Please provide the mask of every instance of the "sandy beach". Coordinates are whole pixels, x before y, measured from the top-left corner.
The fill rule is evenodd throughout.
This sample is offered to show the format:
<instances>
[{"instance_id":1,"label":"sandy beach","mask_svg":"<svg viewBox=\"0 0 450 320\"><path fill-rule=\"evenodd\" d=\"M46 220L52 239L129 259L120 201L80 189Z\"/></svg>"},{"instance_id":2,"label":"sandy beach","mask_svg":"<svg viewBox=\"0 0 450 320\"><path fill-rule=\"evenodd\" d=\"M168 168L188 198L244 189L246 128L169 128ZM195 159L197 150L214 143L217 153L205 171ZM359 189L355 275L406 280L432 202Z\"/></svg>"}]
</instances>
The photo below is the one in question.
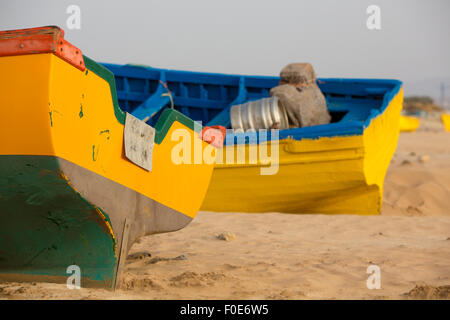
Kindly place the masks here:
<instances>
[{"instance_id":1,"label":"sandy beach","mask_svg":"<svg viewBox=\"0 0 450 320\"><path fill-rule=\"evenodd\" d=\"M439 120L423 120L418 132L401 133L397 150L385 179L383 211L380 216L286 214L275 213L257 214L200 212L191 224L182 230L172 233L145 237L134 245L127 261L121 290L113 291L97 289L68 290L65 284L35 283L0 283L0 299L450 299L450 132L444 132ZM369 276L366 271L371 264L380 267L381 289L367 289L366 281Z\"/></svg>"}]
</instances>

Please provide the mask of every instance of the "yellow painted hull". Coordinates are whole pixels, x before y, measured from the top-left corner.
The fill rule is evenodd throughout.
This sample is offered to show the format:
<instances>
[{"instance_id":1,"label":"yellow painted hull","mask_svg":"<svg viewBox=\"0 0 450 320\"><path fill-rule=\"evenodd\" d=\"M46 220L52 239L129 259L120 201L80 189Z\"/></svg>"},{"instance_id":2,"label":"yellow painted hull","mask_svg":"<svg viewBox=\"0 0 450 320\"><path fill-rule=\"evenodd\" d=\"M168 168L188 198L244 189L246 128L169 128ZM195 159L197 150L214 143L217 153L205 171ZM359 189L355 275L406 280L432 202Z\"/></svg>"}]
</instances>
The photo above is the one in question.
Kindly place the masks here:
<instances>
[{"instance_id":1,"label":"yellow painted hull","mask_svg":"<svg viewBox=\"0 0 450 320\"><path fill-rule=\"evenodd\" d=\"M420 119L419 119L415 117L403 116L404 115L400 116L400 131L403 132L413 132L417 130L420 125Z\"/></svg>"},{"instance_id":2,"label":"yellow painted hull","mask_svg":"<svg viewBox=\"0 0 450 320\"><path fill-rule=\"evenodd\" d=\"M180 142L171 140L172 133L179 128L191 131L192 145L196 139L201 140L193 130L176 121L172 125L161 144L154 144L153 159L153 170L149 172L132 163L124 156L123 145L124 127L115 116L110 86L107 82L93 72L83 72L50 53L41 54L0 57L0 68L2 75L0 79L0 93L2 106L7 107L0 119L0 155L21 155L56 156L120 184L179 212L191 218L195 216L203 200L214 165L202 164L190 164L178 165L170 161L172 148ZM193 181L205 181L193 188ZM209 147L207 143L201 141L202 149Z\"/></svg>"},{"instance_id":3,"label":"yellow painted hull","mask_svg":"<svg viewBox=\"0 0 450 320\"><path fill-rule=\"evenodd\" d=\"M0 281L30 281L67 282L69 266L80 269L81 286L115 288L121 285L121 272L129 250L136 240L146 235L179 230L191 222L201 205L207 190L214 167L214 147L201 139L201 125L196 126L193 120L172 109L168 109L161 113L153 129L125 113L119 108L113 74L81 53L62 38L63 32L55 27L2 32L0 39L0 180ZM208 161L195 162L197 153L209 155ZM184 156L185 163L178 162L174 150L181 150Z\"/></svg>"},{"instance_id":4,"label":"yellow painted hull","mask_svg":"<svg viewBox=\"0 0 450 320\"><path fill-rule=\"evenodd\" d=\"M227 164L226 158L227 148L235 148L235 155L237 151L236 146L224 147L222 164L216 164L209 189L201 209L215 211L256 212L316 213L339 214L357 214L366 215L377 214L381 211L384 178L389 164L396 148L399 134L399 125L403 99L403 89L401 89L391 101L385 111L373 119L362 135L331 137L324 137L317 139L304 139L299 141L288 139L281 140L278 144L271 147L279 147L279 169L275 175L261 175L261 163L251 164ZM247 157L249 146L245 145Z\"/></svg>"},{"instance_id":5,"label":"yellow painted hull","mask_svg":"<svg viewBox=\"0 0 450 320\"><path fill-rule=\"evenodd\" d=\"M446 131L450 131L450 114L442 114L441 119L443 124Z\"/></svg>"}]
</instances>

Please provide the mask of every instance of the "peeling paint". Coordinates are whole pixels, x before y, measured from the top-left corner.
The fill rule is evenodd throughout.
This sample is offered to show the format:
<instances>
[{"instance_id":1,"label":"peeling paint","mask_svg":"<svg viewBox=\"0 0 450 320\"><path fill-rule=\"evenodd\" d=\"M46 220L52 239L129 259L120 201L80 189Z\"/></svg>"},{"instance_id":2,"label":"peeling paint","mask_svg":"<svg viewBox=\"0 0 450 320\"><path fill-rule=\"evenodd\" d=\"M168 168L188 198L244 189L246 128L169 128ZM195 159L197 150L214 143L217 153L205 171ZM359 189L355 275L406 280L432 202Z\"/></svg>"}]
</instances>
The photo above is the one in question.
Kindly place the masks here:
<instances>
[{"instance_id":1,"label":"peeling paint","mask_svg":"<svg viewBox=\"0 0 450 320\"><path fill-rule=\"evenodd\" d=\"M96 147L94 144L93 146L93 151L92 155L93 161L96 161L98 156L99 146L97 146L97 151L96 152Z\"/></svg>"},{"instance_id":2,"label":"peeling paint","mask_svg":"<svg viewBox=\"0 0 450 320\"><path fill-rule=\"evenodd\" d=\"M113 230L111 224L111 222L106 216L101 209L97 207L96 210L98 212L105 222L113 239L114 245L114 255L116 259L117 257L117 241Z\"/></svg>"},{"instance_id":3,"label":"peeling paint","mask_svg":"<svg viewBox=\"0 0 450 320\"><path fill-rule=\"evenodd\" d=\"M67 276L66 269L68 265L77 264L83 270L82 283L90 282L94 285L109 288L113 287L117 264L116 241L108 215L100 211L73 188L61 168L57 158L45 156L1 156L0 161L0 175L7 181L16 182L18 188L10 189L9 184L0 184L0 213L0 278L5 274L20 280L34 277L41 280L48 276L59 277L65 281Z\"/></svg>"}]
</instances>

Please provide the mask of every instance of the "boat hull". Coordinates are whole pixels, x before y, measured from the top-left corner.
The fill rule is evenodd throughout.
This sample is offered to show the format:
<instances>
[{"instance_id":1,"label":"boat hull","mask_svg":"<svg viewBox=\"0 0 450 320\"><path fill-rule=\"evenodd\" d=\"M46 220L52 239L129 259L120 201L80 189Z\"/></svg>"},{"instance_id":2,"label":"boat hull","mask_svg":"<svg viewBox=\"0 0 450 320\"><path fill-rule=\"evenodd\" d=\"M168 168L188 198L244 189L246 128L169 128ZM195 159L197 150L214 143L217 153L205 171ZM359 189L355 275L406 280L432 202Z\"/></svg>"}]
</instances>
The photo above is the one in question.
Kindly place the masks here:
<instances>
[{"instance_id":1,"label":"boat hull","mask_svg":"<svg viewBox=\"0 0 450 320\"><path fill-rule=\"evenodd\" d=\"M374 215L381 211L384 178L389 164L397 146L399 131L398 125L403 98L403 92L401 88L389 103L384 112L376 116L364 130L362 135L355 135L296 140L292 139L283 139L271 146L279 149L279 161L278 172L273 175L261 175L262 163L250 165L247 158L245 164L227 164L226 156L227 149L234 148L233 153L237 154L238 146L224 146L222 164L216 164L211 183L201 209L211 211L260 212L313 213ZM250 147L247 143L244 150L248 157Z\"/></svg>"},{"instance_id":2,"label":"boat hull","mask_svg":"<svg viewBox=\"0 0 450 320\"><path fill-rule=\"evenodd\" d=\"M49 279L67 281L67 266L74 265L80 266L82 287L112 287L116 276L118 258L117 241L123 238L121 228L125 217L134 221L129 238L135 239L147 234L172 231L183 228L193 219L118 183L61 158L49 156L32 156L2 155L0 159L0 195L0 248L0 279L22 280L24 274L31 281L38 279L42 276Z\"/></svg>"},{"instance_id":3,"label":"boat hull","mask_svg":"<svg viewBox=\"0 0 450 320\"><path fill-rule=\"evenodd\" d=\"M3 114L0 120L0 190L0 279L20 281L38 281L65 282L71 274L66 272L69 265L78 265L81 271L82 286L113 288L118 284L121 260L125 259L129 248L141 236L181 229L194 218L205 196L213 170L213 164L177 164L172 161L172 151L179 143L172 135L179 130L187 132L191 145L199 145L202 151L213 147L201 139L192 120L173 110L164 113L157 122L151 172L126 159L124 147L125 114L117 107L113 74L84 56L86 70L80 70L52 53L40 53L0 57L0 104Z\"/></svg>"},{"instance_id":4,"label":"boat hull","mask_svg":"<svg viewBox=\"0 0 450 320\"><path fill-rule=\"evenodd\" d=\"M442 114L441 119L443 124L446 131L450 131L450 114Z\"/></svg>"},{"instance_id":5,"label":"boat hull","mask_svg":"<svg viewBox=\"0 0 450 320\"><path fill-rule=\"evenodd\" d=\"M400 116L400 131L403 132L413 132L417 130L420 125L420 119L419 119L415 117L404 116Z\"/></svg>"}]
</instances>

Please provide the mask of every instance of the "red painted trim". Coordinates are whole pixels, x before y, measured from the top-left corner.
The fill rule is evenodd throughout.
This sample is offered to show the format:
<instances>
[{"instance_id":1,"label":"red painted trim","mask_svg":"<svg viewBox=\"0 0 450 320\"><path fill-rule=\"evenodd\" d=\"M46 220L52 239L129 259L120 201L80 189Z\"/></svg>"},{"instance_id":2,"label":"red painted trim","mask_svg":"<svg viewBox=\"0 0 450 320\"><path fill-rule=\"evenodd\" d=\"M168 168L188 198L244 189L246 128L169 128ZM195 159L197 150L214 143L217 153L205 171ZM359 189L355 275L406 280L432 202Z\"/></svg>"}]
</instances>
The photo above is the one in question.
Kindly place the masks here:
<instances>
[{"instance_id":1,"label":"red painted trim","mask_svg":"<svg viewBox=\"0 0 450 320\"><path fill-rule=\"evenodd\" d=\"M84 71L85 67L83 56L81 50L74 46L64 39L64 31L58 27L54 26L49 26L43 27L16 30L0 31L0 56L9 56L44 53L52 53L81 70Z\"/></svg>"},{"instance_id":2,"label":"red painted trim","mask_svg":"<svg viewBox=\"0 0 450 320\"><path fill-rule=\"evenodd\" d=\"M216 125L214 126L204 127L201 133L200 134L200 138L204 141L208 143L209 143L217 148L221 148L223 147L223 143L226 135L226 128L222 126Z\"/></svg>"}]
</instances>

